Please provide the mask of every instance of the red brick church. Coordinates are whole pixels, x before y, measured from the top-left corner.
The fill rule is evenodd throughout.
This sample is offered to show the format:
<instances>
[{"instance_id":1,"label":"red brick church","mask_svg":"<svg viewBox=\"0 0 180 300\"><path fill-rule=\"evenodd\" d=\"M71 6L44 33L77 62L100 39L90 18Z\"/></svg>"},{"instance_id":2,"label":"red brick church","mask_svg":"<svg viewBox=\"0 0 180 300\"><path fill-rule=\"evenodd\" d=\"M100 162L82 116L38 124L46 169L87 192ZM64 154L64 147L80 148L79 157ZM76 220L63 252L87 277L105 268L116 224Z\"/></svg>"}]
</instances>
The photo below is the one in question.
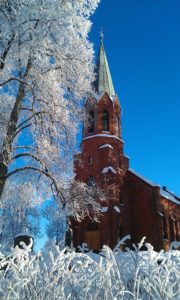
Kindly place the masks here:
<instances>
[{"instance_id":1,"label":"red brick church","mask_svg":"<svg viewBox=\"0 0 180 300\"><path fill-rule=\"evenodd\" d=\"M173 194L168 192L166 188L153 183L129 168L129 159L124 153L124 143L122 138L121 125L121 108L116 94L114 88L105 52L102 37L101 41L97 65L97 76L95 84L96 95L88 99L85 105L85 113L86 117L84 121L83 136L81 146L81 152L75 156L74 163L74 167L77 180L82 181L90 185L96 185L106 191L106 200L103 204L101 212L100 222L94 222L88 218L80 222L73 220L72 224L73 234L73 245L77 246L85 242L90 249L97 250L101 249L103 245L107 245L113 249L121 238L128 234L131 236L130 244L139 242L143 236L146 236L146 241L152 244L155 250L168 249L170 242L175 240L180 242L180 198Z\"/></svg>"}]
</instances>

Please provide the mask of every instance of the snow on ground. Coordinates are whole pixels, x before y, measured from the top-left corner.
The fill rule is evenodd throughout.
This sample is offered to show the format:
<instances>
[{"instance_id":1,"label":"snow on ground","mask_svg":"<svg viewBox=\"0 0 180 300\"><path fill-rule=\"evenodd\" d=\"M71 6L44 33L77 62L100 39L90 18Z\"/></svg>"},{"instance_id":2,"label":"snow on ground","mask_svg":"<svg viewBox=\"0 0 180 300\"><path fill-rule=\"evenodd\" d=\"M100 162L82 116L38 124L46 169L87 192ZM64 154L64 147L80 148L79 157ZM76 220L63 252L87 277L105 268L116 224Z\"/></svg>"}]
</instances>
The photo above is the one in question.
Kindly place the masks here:
<instances>
[{"instance_id":1,"label":"snow on ground","mask_svg":"<svg viewBox=\"0 0 180 300\"><path fill-rule=\"evenodd\" d=\"M128 237L128 236L119 242L113 251L106 246L103 247L102 251L98 254L88 251L87 245L83 244L80 248L78 253L71 249L60 250L58 246L51 244L43 253L35 254L31 253L27 246L24 250L16 248L8 258L1 256L1 260L4 260L0 273L0 299L5 300L23 299L30 300L42 299L51 300L67 299L106 300L155 300L176 300L180 299L180 252L176 250L171 250L168 252L161 251L158 253L154 251L152 245L144 243L144 239L135 247L133 251L127 248L125 252L121 252L120 248ZM146 246L147 251L140 251L142 246ZM178 246L175 242L173 246Z\"/></svg>"}]
</instances>

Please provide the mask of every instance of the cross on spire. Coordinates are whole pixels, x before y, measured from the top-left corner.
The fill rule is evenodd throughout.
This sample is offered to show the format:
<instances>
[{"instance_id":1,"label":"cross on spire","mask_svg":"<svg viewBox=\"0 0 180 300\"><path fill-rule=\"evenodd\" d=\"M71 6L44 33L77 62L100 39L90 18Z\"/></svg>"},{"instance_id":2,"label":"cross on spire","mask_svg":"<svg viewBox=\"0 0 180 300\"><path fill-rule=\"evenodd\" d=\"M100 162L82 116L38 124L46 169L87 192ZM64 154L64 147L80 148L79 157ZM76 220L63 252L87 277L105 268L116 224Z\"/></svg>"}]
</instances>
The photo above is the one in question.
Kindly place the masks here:
<instances>
[{"instance_id":1,"label":"cross on spire","mask_svg":"<svg viewBox=\"0 0 180 300\"><path fill-rule=\"evenodd\" d=\"M104 31L101 27L100 34L100 40L103 41L104 37Z\"/></svg>"}]
</instances>

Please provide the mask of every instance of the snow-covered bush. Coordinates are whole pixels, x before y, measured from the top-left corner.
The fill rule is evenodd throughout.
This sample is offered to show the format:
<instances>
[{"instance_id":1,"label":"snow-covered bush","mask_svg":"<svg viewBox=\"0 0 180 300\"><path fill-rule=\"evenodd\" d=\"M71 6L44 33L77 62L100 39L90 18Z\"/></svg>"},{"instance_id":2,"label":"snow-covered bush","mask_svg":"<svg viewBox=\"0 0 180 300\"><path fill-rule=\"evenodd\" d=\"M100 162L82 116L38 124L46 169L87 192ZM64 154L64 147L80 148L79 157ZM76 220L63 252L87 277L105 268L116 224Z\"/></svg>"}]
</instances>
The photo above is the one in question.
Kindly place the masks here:
<instances>
[{"instance_id":1,"label":"snow-covered bush","mask_svg":"<svg viewBox=\"0 0 180 300\"><path fill-rule=\"evenodd\" d=\"M133 251L129 249L125 252L116 251L114 254L108 247L104 246L102 253L99 255L89 252L88 254L81 253L77 253L73 250L67 249L60 251L58 247L53 245L50 250L35 255L30 252L30 247L25 246L24 251L16 248L9 257L5 257L1 256L0 287L0 299L27 299L44 299L48 300L53 299L113 299L162 299L179 299L180 291L180 253L175 250L165 253L162 251L159 253L154 252L152 246L146 245L148 251L140 251L143 241Z\"/></svg>"}]
</instances>

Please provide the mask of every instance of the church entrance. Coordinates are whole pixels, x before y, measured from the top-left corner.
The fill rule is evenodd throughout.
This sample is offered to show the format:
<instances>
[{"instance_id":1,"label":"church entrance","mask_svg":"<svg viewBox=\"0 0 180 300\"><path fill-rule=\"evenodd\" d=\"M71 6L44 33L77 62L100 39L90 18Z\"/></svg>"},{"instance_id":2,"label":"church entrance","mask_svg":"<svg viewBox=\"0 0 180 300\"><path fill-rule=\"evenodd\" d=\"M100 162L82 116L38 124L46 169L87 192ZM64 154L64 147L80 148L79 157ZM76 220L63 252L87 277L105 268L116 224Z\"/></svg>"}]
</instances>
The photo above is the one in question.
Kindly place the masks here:
<instances>
[{"instance_id":1,"label":"church entrance","mask_svg":"<svg viewBox=\"0 0 180 300\"><path fill-rule=\"evenodd\" d=\"M87 245L89 249L95 250L99 250L100 248L100 233L98 224L95 222L91 222L87 225L85 233L85 242Z\"/></svg>"}]
</instances>

